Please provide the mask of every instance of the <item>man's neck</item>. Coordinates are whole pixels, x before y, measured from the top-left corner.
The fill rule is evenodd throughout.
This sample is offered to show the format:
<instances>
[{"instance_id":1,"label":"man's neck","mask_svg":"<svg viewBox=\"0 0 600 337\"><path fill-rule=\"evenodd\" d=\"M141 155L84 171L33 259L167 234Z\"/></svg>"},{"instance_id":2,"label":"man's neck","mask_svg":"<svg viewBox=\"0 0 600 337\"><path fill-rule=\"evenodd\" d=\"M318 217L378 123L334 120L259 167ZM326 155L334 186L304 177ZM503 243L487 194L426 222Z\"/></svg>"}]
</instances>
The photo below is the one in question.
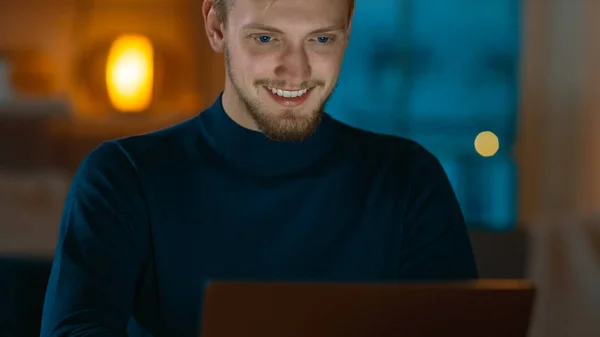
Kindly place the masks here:
<instances>
[{"instance_id":1,"label":"man's neck","mask_svg":"<svg viewBox=\"0 0 600 337\"><path fill-rule=\"evenodd\" d=\"M259 131L258 127L247 111L245 104L241 101L235 89L231 84L229 79L226 79L225 87L222 98L222 104L225 112L229 117L232 120L239 125L247 129L254 131Z\"/></svg>"}]
</instances>

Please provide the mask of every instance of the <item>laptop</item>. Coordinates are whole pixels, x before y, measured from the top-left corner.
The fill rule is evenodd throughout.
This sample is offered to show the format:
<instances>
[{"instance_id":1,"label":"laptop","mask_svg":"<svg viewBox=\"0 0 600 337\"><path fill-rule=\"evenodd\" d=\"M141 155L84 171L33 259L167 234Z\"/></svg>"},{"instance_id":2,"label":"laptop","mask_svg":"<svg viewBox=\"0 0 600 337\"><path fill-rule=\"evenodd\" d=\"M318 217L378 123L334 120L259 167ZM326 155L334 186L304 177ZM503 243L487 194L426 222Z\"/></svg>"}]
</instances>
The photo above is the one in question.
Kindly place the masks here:
<instances>
[{"instance_id":1,"label":"laptop","mask_svg":"<svg viewBox=\"0 0 600 337\"><path fill-rule=\"evenodd\" d=\"M212 282L206 286L202 325L202 337L431 337L450 336L473 337L527 337L534 298L534 286L526 280L479 280L470 282L410 284L396 283L298 283L264 282Z\"/></svg>"}]
</instances>

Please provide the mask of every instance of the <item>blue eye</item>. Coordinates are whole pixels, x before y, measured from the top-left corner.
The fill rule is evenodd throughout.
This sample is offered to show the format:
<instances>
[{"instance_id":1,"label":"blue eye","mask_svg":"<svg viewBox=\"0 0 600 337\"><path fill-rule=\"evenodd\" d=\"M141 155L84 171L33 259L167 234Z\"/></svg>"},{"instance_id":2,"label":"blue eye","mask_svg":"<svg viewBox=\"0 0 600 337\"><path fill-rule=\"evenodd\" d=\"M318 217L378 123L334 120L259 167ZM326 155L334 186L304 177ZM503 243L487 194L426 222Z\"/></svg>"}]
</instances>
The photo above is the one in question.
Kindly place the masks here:
<instances>
[{"instance_id":1,"label":"blue eye","mask_svg":"<svg viewBox=\"0 0 600 337\"><path fill-rule=\"evenodd\" d=\"M322 43L326 43L330 41L330 38L328 37L319 37L315 39L318 41L316 42Z\"/></svg>"},{"instance_id":2,"label":"blue eye","mask_svg":"<svg viewBox=\"0 0 600 337\"><path fill-rule=\"evenodd\" d=\"M272 37L264 35L258 37L258 41L262 43L266 43L271 42L272 38Z\"/></svg>"}]
</instances>

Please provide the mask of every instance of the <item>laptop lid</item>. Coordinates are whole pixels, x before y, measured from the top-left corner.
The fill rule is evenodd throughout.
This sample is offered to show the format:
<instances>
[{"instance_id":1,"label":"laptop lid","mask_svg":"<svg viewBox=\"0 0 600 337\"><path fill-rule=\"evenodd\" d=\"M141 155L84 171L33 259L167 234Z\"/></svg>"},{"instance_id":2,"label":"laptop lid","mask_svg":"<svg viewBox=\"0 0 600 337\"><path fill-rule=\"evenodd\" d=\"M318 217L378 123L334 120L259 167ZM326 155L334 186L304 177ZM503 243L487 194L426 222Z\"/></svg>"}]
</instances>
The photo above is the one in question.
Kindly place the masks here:
<instances>
[{"instance_id":1,"label":"laptop lid","mask_svg":"<svg viewBox=\"0 0 600 337\"><path fill-rule=\"evenodd\" d=\"M534 286L525 280L479 280L474 282L409 284L395 283L373 283L369 284L337 283L210 282L206 288L202 329L202 337L415 337L453 336L470 337L526 337L528 330L534 299Z\"/></svg>"}]
</instances>

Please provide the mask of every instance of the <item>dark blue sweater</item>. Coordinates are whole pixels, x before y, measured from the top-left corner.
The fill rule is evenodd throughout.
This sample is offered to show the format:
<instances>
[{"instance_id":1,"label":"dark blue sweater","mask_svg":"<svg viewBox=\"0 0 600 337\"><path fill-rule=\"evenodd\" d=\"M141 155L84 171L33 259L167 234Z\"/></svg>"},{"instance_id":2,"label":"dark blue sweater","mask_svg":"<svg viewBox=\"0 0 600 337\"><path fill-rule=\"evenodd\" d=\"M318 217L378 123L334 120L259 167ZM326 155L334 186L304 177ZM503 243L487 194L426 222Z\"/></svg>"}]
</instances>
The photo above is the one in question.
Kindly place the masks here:
<instances>
[{"instance_id":1,"label":"dark blue sweater","mask_svg":"<svg viewBox=\"0 0 600 337\"><path fill-rule=\"evenodd\" d=\"M131 336L197 336L204 286L208 279L371 282L378 281L474 279L477 273L463 217L447 177L436 158L412 141L362 131L346 126L326 115L315 134L303 143L273 142L260 133L244 129L228 118L219 99L213 106L195 118L165 130L104 143L87 156L77 172L64 210L56 253L45 302L41 336L125 336L128 328Z\"/></svg>"}]
</instances>

